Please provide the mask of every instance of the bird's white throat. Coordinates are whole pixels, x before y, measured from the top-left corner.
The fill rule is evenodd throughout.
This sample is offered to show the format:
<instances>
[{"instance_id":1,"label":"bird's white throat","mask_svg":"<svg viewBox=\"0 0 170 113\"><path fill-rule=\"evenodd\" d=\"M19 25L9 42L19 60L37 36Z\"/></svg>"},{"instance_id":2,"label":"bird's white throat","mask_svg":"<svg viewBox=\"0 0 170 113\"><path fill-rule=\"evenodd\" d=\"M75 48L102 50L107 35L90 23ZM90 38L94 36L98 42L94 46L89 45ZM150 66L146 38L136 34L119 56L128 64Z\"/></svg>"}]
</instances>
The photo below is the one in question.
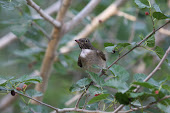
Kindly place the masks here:
<instances>
[{"instance_id":1,"label":"bird's white throat","mask_svg":"<svg viewBox=\"0 0 170 113\"><path fill-rule=\"evenodd\" d=\"M80 56L84 58L90 53L94 50L88 49L82 49Z\"/></svg>"}]
</instances>

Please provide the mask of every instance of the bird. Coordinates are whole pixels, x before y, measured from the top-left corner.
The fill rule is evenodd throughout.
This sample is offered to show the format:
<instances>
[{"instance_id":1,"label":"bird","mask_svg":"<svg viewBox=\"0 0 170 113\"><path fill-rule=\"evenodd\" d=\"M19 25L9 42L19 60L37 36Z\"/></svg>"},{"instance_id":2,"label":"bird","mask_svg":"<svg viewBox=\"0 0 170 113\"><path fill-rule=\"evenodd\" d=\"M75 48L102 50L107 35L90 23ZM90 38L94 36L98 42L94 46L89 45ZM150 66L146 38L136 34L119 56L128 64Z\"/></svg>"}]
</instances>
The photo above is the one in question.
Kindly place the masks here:
<instances>
[{"instance_id":1,"label":"bird","mask_svg":"<svg viewBox=\"0 0 170 113\"><path fill-rule=\"evenodd\" d=\"M81 52L78 58L78 63L77 61L78 66L90 72L98 73L102 71L103 68L106 68L106 58L104 53L100 50L99 50L92 45L89 39L85 38L81 38L83 39L79 39L75 40L79 46L81 50ZM99 68L95 68L96 65Z\"/></svg>"}]
</instances>

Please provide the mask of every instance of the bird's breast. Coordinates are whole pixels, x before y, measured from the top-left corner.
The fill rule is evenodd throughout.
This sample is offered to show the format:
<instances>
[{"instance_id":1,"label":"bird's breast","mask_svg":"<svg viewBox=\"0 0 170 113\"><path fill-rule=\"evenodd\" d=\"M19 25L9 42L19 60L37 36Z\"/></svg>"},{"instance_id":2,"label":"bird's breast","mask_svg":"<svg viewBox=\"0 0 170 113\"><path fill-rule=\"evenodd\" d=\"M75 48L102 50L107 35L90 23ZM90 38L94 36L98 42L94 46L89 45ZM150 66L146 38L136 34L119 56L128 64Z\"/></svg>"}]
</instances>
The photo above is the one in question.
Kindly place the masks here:
<instances>
[{"instance_id":1,"label":"bird's breast","mask_svg":"<svg viewBox=\"0 0 170 113\"><path fill-rule=\"evenodd\" d=\"M98 66L102 68L105 68L106 66L106 62L98 55L97 54L96 50L84 49L83 48L80 54L81 61L82 63L82 67L86 69L91 71L95 69L93 69L91 68L95 65Z\"/></svg>"},{"instance_id":2,"label":"bird's breast","mask_svg":"<svg viewBox=\"0 0 170 113\"><path fill-rule=\"evenodd\" d=\"M93 50L89 49L82 49L80 56L83 58L85 58L91 53L93 53Z\"/></svg>"}]
</instances>

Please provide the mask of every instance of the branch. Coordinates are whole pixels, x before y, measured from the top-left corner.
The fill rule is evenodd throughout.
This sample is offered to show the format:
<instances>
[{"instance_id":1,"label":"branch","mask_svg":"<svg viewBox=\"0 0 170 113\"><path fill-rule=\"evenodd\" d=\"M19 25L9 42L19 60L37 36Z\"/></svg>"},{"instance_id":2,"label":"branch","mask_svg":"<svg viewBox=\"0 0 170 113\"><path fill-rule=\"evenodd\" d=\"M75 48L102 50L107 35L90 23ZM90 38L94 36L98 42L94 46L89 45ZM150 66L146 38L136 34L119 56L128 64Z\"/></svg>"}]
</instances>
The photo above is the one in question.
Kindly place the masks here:
<instances>
[{"instance_id":1,"label":"branch","mask_svg":"<svg viewBox=\"0 0 170 113\"><path fill-rule=\"evenodd\" d=\"M61 0L58 0L58 1L54 3L49 7L44 10L45 13L49 15L50 15L54 13L58 12L59 9L61 5ZM41 19L42 17L38 14L32 16L34 20L35 19Z\"/></svg>"},{"instance_id":2,"label":"branch","mask_svg":"<svg viewBox=\"0 0 170 113\"><path fill-rule=\"evenodd\" d=\"M48 80L50 76L52 67L54 62L56 49L59 43L61 37L62 37L61 33L62 35L62 29L55 27L52 32L52 36L50 37L52 37L48 44L45 54L41 67L40 74L41 78L42 76L43 81L42 83L38 83L35 88L35 90L39 91L43 93L45 92L48 84ZM63 20L67 10L71 1L72 0L62 0L62 4L57 16L56 19L57 20L62 23ZM40 97L35 97L35 99L40 100L44 99L43 98L42 96ZM32 103L37 104L37 102L33 101L32 102Z\"/></svg>"},{"instance_id":3,"label":"branch","mask_svg":"<svg viewBox=\"0 0 170 113\"><path fill-rule=\"evenodd\" d=\"M70 48L74 47L75 43L75 41L73 40L77 39L84 38L86 37L94 31L97 27L114 15L116 15L119 7L123 4L129 0L117 0L113 3L106 9L96 17L92 20L91 24L89 24L75 37L63 47L60 49L60 53L62 51L63 53L67 53L70 49Z\"/></svg>"},{"instance_id":4,"label":"branch","mask_svg":"<svg viewBox=\"0 0 170 113\"><path fill-rule=\"evenodd\" d=\"M31 0L26 0L28 5L29 5L37 11L41 16L55 27L57 28L61 27L61 23L58 21L57 21L43 11L40 7L41 6L39 6L34 2Z\"/></svg>"},{"instance_id":5,"label":"branch","mask_svg":"<svg viewBox=\"0 0 170 113\"><path fill-rule=\"evenodd\" d=\"M82 21L87 15L93 11L95 7L99 4L101 0L91 0L86 6L86 7L79 12L80 13L76 15L71 21L67 22L64 26L64 31L65 33L71 30L72 29Z\"/></svg>"},{"instance_id":6,"label":"branch","mask_svg":"<svg viewBox=\"0 0 170 113\"><path fill-rule=\"evenodd\" d=\"M120 16L122 16L127 19L132 21L136 21L136 17L134 16L121 11L117 11L117 15Z\"/></svg>"},{"instance_id":7,"label":"branch","mask_svg":"<svg viewBox=\"0 0 170 113\"><path fill-rule=\"evenodd\" d=\"M133 108L127 111L123 111L123 113L128 113L134 111L136 111L140 109L145 109L150 107L155 104L157 104L157 103L166 99L170 98L170 95L169 95L167 96L166 96L156 101L151 103L146 106L141 107L137 108ZM120 113L121 113L121 112L120 111Z\"/></svg>"},{"instance_id":8,"label":"branch","mask_svg":"<svg viewBox=\"0 0 170 113\"><path fill-rule=\"evenodd\" d=\"M89 110L82 109L72 108L66 108L60 109L52 106L43 102L33 98L25 94L19 93L21 92L15 92L20 95L28 98L35 101L40 104L48 107L56 111L57 112L74 112L72 111L79 112L92 113L112 113L110 112L105 112L101 111Z\"/></svg>"},{"instance_id":9,"label":"branch","mask_svg":"<svg viewBox=\"0 0 170 113\"><path fill-rule=\"evenodd\" d=\"M1 38L0 39L0 49L4 47L12 42L17 39L16 35L15 35L11 32L10 32Z\"/></svg>"}]
</instances>

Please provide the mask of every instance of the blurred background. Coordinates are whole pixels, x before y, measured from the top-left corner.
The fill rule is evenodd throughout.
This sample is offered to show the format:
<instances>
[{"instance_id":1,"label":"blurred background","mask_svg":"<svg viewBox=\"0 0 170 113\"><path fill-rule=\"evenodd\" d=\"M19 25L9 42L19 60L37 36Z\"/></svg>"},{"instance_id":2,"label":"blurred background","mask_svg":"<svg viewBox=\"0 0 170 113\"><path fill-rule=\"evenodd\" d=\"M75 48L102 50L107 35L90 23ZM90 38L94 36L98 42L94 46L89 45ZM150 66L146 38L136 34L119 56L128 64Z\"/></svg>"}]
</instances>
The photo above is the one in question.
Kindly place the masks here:
<instances>
[{"instance_id":1,"label":"blurred background","mask_svg":"<svg viewBox=\"0 0 170 113\"><path fill-rule=\"evenodd\" d=\"M6 35L11 31L17 35L17 38L12 39L8 44L3 47L0 45L0 76L13 76L17 77L25 75L29 75L35 71L35 70L39 71L41 66L45 51L47 46L48 40L44 35L37 25L44 29L48 34L50 36L53 26L46 21L38 17L33 20L36 25L30 24L32 15L36 15L35 10L27 6L26 1L20 0L13 0L9 3L4 0L0 0L0 44L5 40L1 40L5 35L7 41L8 39ZM75 102L66 107L66 102L76 95L68 90L74 82L88 75L77 65L77 61L80 51L80 50L77 44L72 50L67 53L63 54L59 51L61 47L65 46L67 42L77 35L87 24L90 24L91 20L99 14L109 6L115 0L101 0L101 1L91 14L85 18L81 23L70 32L65 35L61 40L59 44L59 47L56 51L59 55L56 57L51 76L50 76L47 90L44 95L44 102L59 108L70 107L74 107ZM105 22L102 23L92 34L88 36L92 43L95 47L101 49L106 54L107 58L107 65L111 64L118 56L118 54L107 53L103 44L108 42L115 44L122 42L127 42L131 43L140 41L140 35L146 36L148 34L153 30L152 23L150 16L146 16L145 12L149 11L145 9L141 10L136 7L134 0L130 0L120 7L120 11L132 16L135 20L117 14L113 16ZM160 60L154 52L142 48L138 48L133 51L117 63L122 66L129 72L131 77L136 73L143 73L147 75L153 70ZM91 0L73 0L66 15L65 22L68 21L81 11L88 3ZM162 32L157 32L155 35L155 41L156 45L161 47L165 50L169 47L170 43L170 35ZM154 79L158 81L162 80L167 77L170 73L170 64L164 63L161 68L161 71L159 71L155 74ZM152 2L156 2L159 6L162 12L166 14L170 14L170 0L151 0ZM34 0L42 9L46 9L57 2L56 0ZM14 103L10 105L15 113L21 111L20 102L21 98L18 98ZM155 27L157 28L163 24L165 20L155 21ZM0 94L0 99L3 99L6 94ZM168 29L170 34L170 24L164 28ZM57 12L50 14L55 18ZM170 56L168 56L167 60L170 60Z\"/></svg>"}]
</instances>

